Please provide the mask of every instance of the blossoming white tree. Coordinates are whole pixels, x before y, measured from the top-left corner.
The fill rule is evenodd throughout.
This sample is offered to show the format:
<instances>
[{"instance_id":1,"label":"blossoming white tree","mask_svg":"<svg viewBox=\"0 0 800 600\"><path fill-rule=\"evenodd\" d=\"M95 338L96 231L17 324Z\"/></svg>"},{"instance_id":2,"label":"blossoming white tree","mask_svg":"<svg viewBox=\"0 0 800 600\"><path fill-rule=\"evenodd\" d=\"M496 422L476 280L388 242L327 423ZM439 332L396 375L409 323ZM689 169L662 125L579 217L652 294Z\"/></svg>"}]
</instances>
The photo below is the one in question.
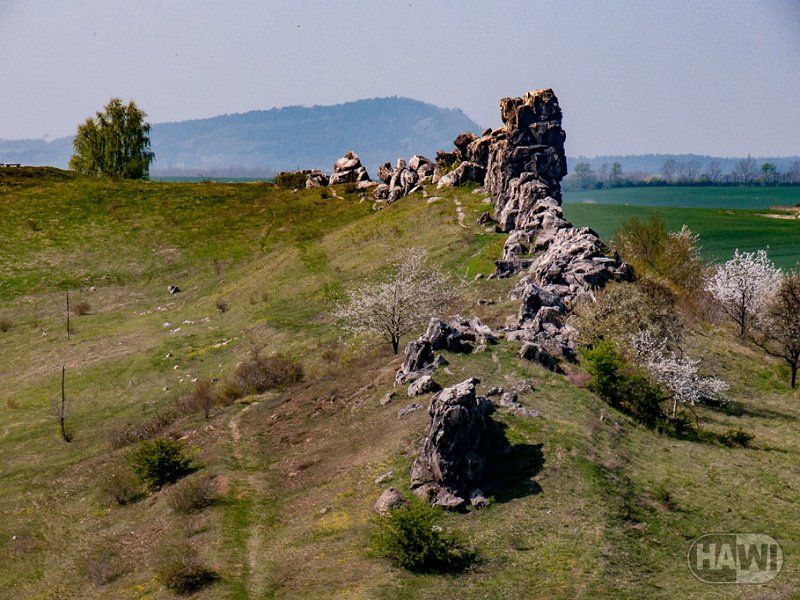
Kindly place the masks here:
<instances>
[{"instance_id":1,"label":"blossoming white tree","mask_svg":"<svg viewBox=\"0 0 800 600\"><path fill-rule=\"evenodd\" d=\"M631 343L637 362L662 388L668 392L673 402L672 417L676 416L678 404L692 405L703 400L721 400L724 392L728 389L728 385L722 380L716 377L700 377L697 370L700 361L678 356L667 347L667 339L657 339L650 330L644 330L632 336Z\"/></svg>"},{"instance_id":2,"label":"blossoming white tree","mask_svg":"<svg viewBox=\"0 0 800 600\"><path fill-rule=\"evenodd\" d=\"M775 267L768 257L766 251L760 250L755 253L741 252L737 249L732 259L717 267L713 274L706 283L706 288L712 295L726 313L739 327L739 337L744 337L760 311L764 309L771 295L777 288L781 279L781 271Z\"/></svg>"},{"instance_id":3,"label":"blossoming white tree","mask_svg":"<svg viewBox=\"0 0 800 600\"><path fill-rule=\"evenodd\" d=\"M391 276L386 280L350 291L346 300L335 309L334 316L342 322L345 329L355 334L380 334L391 346L394 354L398 354L400 339L416 327L426 322L437 312L454 300L458 292L458 286L453 284L437 270L426 265L426 252L421 249L411 249L399 257L394 264Z\"/></svg>"}]
</instances>

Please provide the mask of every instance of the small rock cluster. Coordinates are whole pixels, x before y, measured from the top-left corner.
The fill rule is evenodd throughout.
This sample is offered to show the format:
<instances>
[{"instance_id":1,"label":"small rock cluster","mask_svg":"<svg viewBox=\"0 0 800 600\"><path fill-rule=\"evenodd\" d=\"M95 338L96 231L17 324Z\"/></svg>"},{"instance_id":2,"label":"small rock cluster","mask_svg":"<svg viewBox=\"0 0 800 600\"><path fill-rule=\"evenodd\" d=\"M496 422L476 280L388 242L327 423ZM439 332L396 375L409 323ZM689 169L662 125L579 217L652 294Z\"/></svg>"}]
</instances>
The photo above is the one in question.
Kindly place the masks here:
<instances>
[{"instance_id":1,"label":"small rock cluster","mask_svg":"<svg viewBox=\"0 0 800 600\"><path fill-rule=\"evenodd\" d=\"M447 360L440 354L434 355L434 351L441 350L464 353L484 351L488 344L496 342L497 338L494 332L477 318L465 319L457 315L448 321L431 317L426 332L406 345L404 362L396 374L395 383L399 385L412 382L408 395L416 395L437 389L430 376L436 369L447 364ZM416 383L427 376L423 383Z\"/></svg>"},{"instance_id":2,"label":"small rock cluster","mask_svg":"<svg viewBox=\"0 0 800 600\"><path fill-rule=\"evenodd\" d=\"M348 151L345 155L338 159L334 164L332 173L329 177L324 171L312 170L307 172L305 188L309 189L344 183L356 183L361 188L371 187L374 183L370 179L366 169L362 164L357 154L352 151Z\"/></svg>"},{"instance_id":3,"label":"small rock cluster","mask_svg":"<svg viewBox=\"0 0 800 600\"><path fill-rule=\"evenodd\" d=\"M382 183L378 184L373 193L374 199L383 200L390 204L405 196L422 189L425 182L430 180L434 173L435 164L430 160L421 155L413 155L407 163L403 158L398 159L394 170L388 161L378 168L378 177Z\"/></svg>"}]
</instances>

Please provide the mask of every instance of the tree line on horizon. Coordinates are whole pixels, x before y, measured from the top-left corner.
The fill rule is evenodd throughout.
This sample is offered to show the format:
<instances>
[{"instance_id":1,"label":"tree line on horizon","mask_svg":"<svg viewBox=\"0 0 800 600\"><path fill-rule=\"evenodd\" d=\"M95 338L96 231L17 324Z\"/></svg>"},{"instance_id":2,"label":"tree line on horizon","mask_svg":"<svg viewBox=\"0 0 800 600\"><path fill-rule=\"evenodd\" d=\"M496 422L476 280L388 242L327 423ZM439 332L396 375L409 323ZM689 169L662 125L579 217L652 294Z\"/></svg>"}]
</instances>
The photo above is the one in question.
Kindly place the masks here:
<instances>
[{"instance_id":1,"label":"tree line on horizon","mask_svg":"<svg viewBox=\"0 0 800 600\"><path fill-rule=\"evenodd\" d=\"M781 172L775 163L766 161L759 164L756 159L749 155L736 162L733 169L725 173L717 160L713 160L705 164L698 160L679 161L671 158L664 161L658 174L635 171L625 174L620 162L604 163L596 170L586 161L578 162L564 181L564 190L571 191L624 187L686 185L709 186L740 185L749 186L800 185L800 161L793 162L787 171Z\"/></svg>"}]
</instances>

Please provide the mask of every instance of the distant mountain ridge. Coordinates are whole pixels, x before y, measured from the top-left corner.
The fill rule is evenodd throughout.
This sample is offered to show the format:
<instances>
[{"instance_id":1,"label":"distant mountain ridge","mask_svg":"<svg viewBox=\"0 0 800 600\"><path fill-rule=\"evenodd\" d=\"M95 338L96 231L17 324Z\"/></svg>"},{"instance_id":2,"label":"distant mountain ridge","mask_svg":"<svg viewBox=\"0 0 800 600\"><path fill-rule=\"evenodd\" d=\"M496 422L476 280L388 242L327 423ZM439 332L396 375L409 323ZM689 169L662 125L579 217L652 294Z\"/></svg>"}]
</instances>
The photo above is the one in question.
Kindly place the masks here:
<instances>
[{"instance_id":1,"label":"distant mountain ridge","mask_svg":"<svg viewBox=\"0 0 800 600\"><path fill-rule=\"evenodd\" d=\"M348 150L356 151L372 176L381 163L420 153L433 158L437 149L451 148L453 139L460 133L468 130L480 132L482 128L458 109L444 108L407 98L390 97L361 100L328 106L274 108L179 122L152 124L151 145L156 157L151 169L151 174L218 174L234 172L263 175L285 170L316 168L330 171L334 162ZM19 162L31 165L48 165L65 168L72 153L71 138L62 138L49 142L38 140L0 140L0 162Z\"/></svg>"}]
</instances>

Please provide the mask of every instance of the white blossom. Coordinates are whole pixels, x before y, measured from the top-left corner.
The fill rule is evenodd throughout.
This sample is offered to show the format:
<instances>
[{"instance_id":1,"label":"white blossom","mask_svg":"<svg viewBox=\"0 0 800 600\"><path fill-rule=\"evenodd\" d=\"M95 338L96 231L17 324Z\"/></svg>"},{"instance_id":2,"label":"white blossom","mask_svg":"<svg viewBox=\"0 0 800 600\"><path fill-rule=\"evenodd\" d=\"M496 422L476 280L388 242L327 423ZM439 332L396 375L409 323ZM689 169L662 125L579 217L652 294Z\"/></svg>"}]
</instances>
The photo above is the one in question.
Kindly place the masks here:
<instances>
[{"instance_id":1,"label":"white blossom","mask_svg":"<svg viewBox=\"0 0 800 600\"><path fill-rule=\"evenodd\" d=\"M388 279L350 291L347 299L336 307L334 315L346 330L354 334L379 334L392 345L393 351L397 353L400 338L410 332L417 326L428 321L435 312L442 309L454 299L460 286L449 283L441 273L425 264L426 252L421 249L410 249L395 262L392 274Z\"/></svg>"},{"instance_id":2,"label":"white blossom","mask_svg":"<svg viewBox=\"0 0 800 600\"><path fill-rule=\"evenodd\" d=\"M657 339L648 329L631 336L631 343L637 363L662 387L670 394L676 407L678 403L692 405L703 400L722 400L722 394L728 389L728 385L722 380L716 377L699 377L698 370L700 361L678 356L667 347L667 338Z\"/></svg>"},{"instance_id":3,"label":"white blossom","mask_svg":"<svg viewBox=\"0 0 800 600\"><path fill-rule=\"evenodd\" d=\"M706 283L706 287L725 312L739 325L739 334L743 337L751 324L755 321L768 302L770 297L776 291L781 279L781 271L774 266L767 256L766 251L760 250L755 253L741 252L737 248L732 259L717 267L713 274Z\"/></svg>"}]
</instances>

